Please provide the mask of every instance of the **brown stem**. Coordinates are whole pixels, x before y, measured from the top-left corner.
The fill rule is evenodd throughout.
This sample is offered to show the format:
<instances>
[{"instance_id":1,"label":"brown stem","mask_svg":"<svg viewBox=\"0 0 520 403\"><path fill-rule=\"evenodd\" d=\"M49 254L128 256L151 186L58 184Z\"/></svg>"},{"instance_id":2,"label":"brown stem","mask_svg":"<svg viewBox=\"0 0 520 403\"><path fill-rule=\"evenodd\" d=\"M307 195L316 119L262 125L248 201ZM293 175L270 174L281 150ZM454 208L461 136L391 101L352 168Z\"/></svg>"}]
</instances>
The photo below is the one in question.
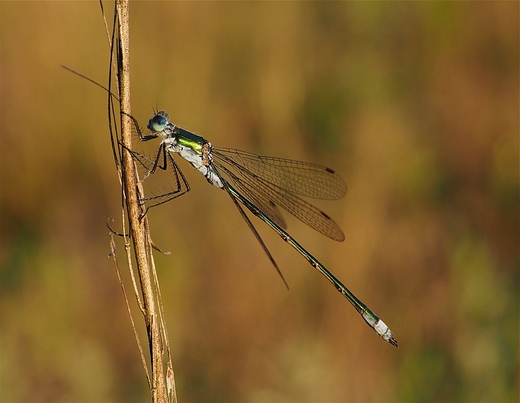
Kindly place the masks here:
<instances>
[{"instance_id":1,"label":"brown stem","mask_svg":"<svg viewBox=\"0 0 520 403\"><path fill-rule=\"evenodd\" d=\"M143 297L143 306L145 319L150 347L152 380L151 390L153 402L167 403L168 399L165 382L162 352L161 334L153 288L147 251L147 239L143 222L140 218L141 210L139 203L137 191L137 184L132 157L128 150L132 149L131 144L131 131L132 127L130 97L129 33L129 0L117 0L116 7L119 22L118 26L120 42L119 67L118 75L119 81L121 109L121 131L123 147L123 185L125 190L127 211L128 211L131 236L134 246L136 261Z\"/></svg>"}]
</instances>

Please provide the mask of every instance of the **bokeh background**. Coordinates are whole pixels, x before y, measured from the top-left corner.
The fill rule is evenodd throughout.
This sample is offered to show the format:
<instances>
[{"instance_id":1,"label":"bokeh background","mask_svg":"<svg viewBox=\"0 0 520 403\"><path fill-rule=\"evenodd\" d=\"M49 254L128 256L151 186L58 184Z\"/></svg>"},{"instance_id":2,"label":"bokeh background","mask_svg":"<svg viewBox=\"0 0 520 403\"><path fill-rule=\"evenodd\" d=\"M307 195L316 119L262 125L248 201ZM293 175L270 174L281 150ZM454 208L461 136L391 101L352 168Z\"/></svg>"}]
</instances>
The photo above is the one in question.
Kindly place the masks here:
<instances>
[{"instance_id":1,"label":"bokeh background","mask_svg":"<svg viewBox=\"0 0 520 403\"><path fill-rule=\"evenodd\" d=\"M219 145L329 165L342 175L350 190L341 201L316 203L341 224L347 239L342 243L332 242L290 217L288 230L381 317L397 335L399 350L381 341L323 277L260 221L253 219L291 285L288 292L226 194L211 186L187 164L179 162L192 187L192 192L149 213L154 241L172 255L157 257L180 402L440 402L444 401L517 402L519 397L519 2L413 2L363 3L341 2L250 3L206 2L136 2L131 4L131 67L133 115L143 124L156 107L169 111L173 122ZM1 2L0 231L0 401L5 402L139 402L151 400L109 251L108 216L120 223L120 190L110 148L106 114L106 93L59 67L61 63L106 84L109 52L98 2Z\"/></svg>"}]
</instances>

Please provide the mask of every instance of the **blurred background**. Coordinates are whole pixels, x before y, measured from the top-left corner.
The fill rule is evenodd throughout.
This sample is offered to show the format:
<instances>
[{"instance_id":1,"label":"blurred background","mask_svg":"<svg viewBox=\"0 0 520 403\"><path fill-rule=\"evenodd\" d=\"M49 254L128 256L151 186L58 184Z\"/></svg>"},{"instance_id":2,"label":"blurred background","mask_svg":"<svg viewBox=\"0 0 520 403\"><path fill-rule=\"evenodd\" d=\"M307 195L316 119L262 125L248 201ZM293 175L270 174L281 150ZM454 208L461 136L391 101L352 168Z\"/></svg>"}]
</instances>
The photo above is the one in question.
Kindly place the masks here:
<instances>
[{"instance_id":1,"label":"blurred background","mask_svg":"<svg viewBox=\"0 0 520 403\"><path fill-rule=\"evenodd\" d=\"M339 223L346 235L345 243L333 242L288 216L289 231L393 329L400 346L397 350L381 340L323 277L259 220L252 218L289 282L288 292L226 194L208 183L184 161L179 162L193 191L148 213L154 241L172 255L156 255L180 402L440 402L444 401L515 402L519 399L519 10L518 2L324 3L135 2L130 5L132 112L143 126L156 108L168 110L173 122L221 146L328 165L342 175L349 188L346 199L316 203ZM116 217L115 228L120 226L120 190L110 148L104 91L59 67L62 63L106 85L109 51L99 5L95 2L1 2L0 233L0 401L5 402L150 402L146 381L109 251L108 217ZM104 3L110 14L113 3Z\"/></svg>"}]
</instances>

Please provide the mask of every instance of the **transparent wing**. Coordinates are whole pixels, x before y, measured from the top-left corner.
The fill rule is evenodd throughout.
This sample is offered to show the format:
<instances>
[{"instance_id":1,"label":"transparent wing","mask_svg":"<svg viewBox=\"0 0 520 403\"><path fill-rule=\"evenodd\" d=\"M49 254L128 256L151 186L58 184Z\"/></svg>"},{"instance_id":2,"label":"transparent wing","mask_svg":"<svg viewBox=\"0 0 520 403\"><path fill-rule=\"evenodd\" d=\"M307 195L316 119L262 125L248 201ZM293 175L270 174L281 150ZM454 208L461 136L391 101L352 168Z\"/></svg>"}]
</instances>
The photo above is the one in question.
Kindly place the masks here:
<instances>
[{"instance_id":1,"label":"transparent wing","mask_svg":"<svg viewBox=\"0 0 520 403\"><path fill-rule=\"evenodd\" d=\"M261 156L236 149L213 147L213 154L230 165L240 166L243 170L248 171L251 177L260 178L277 187L297 195L318 199L338 199L344 196L348 190L342 178L331 169L321 165L286 159L274 157Z\"/></svg>"},{"instance_id":2,"label":"transparent wing","mask_svg":"<svg viewBox=\"0 0 520 403\"><path fill-rule=\"evenodd\" d=\"M286 228L285 222L277 206L281 207L312 228L330 238L337 241L343 241L345 238L343 232L336 222L323 212L297 195L286 189L271 183L259 175L254 174L250 170L246 169L233 160L227 159L220 159L221 153L213 153L215 158L213 163L220 172L224 173L237 188L238 191L265 214L282 228ZM290 161L294 163L299 163L296 161Z\"/></svg>"}]
</instances>

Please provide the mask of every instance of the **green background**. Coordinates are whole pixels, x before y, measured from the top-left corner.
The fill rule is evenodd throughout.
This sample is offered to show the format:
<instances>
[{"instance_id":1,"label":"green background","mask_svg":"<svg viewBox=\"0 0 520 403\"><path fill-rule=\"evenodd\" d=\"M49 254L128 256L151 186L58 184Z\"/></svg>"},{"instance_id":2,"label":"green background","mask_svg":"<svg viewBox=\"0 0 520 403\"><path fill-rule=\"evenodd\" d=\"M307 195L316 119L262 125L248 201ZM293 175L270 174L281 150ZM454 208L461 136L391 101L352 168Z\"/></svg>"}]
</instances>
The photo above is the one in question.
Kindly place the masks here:
<instances>
[{"instance_id":1,"label":"green background","mask_svg":"<svg viewBox=\"0 0 520 403\"><path fill-rule=\"evenodd\" d=\"M401 346L396 350L379 339L328 282L260 221L253 219L290 283L288 292L226 194L211 186L185 162L179 162L191 185L192 192L148 213L155 243L173 254L156 257L170 336L179 400L187 402L292 402L305 401L394 402L517 402L519 395L519 2L290 2L133 2L130 9L132 113L143 125L156 108L168 110L173 122L210 140L215 145L325 164L340 172L349 188L346 199L316 203L343 227L347 241L336 244L290 217L288 230L390 326ZM6 402L150 401L145 378L109 252L108 217L120 217L120 189L111 154L106 117L106 93L60 68L61 63L106 84L109 52L98 2L1 2L0 204L0 401Z\"/></svg>"}]
</instances>

